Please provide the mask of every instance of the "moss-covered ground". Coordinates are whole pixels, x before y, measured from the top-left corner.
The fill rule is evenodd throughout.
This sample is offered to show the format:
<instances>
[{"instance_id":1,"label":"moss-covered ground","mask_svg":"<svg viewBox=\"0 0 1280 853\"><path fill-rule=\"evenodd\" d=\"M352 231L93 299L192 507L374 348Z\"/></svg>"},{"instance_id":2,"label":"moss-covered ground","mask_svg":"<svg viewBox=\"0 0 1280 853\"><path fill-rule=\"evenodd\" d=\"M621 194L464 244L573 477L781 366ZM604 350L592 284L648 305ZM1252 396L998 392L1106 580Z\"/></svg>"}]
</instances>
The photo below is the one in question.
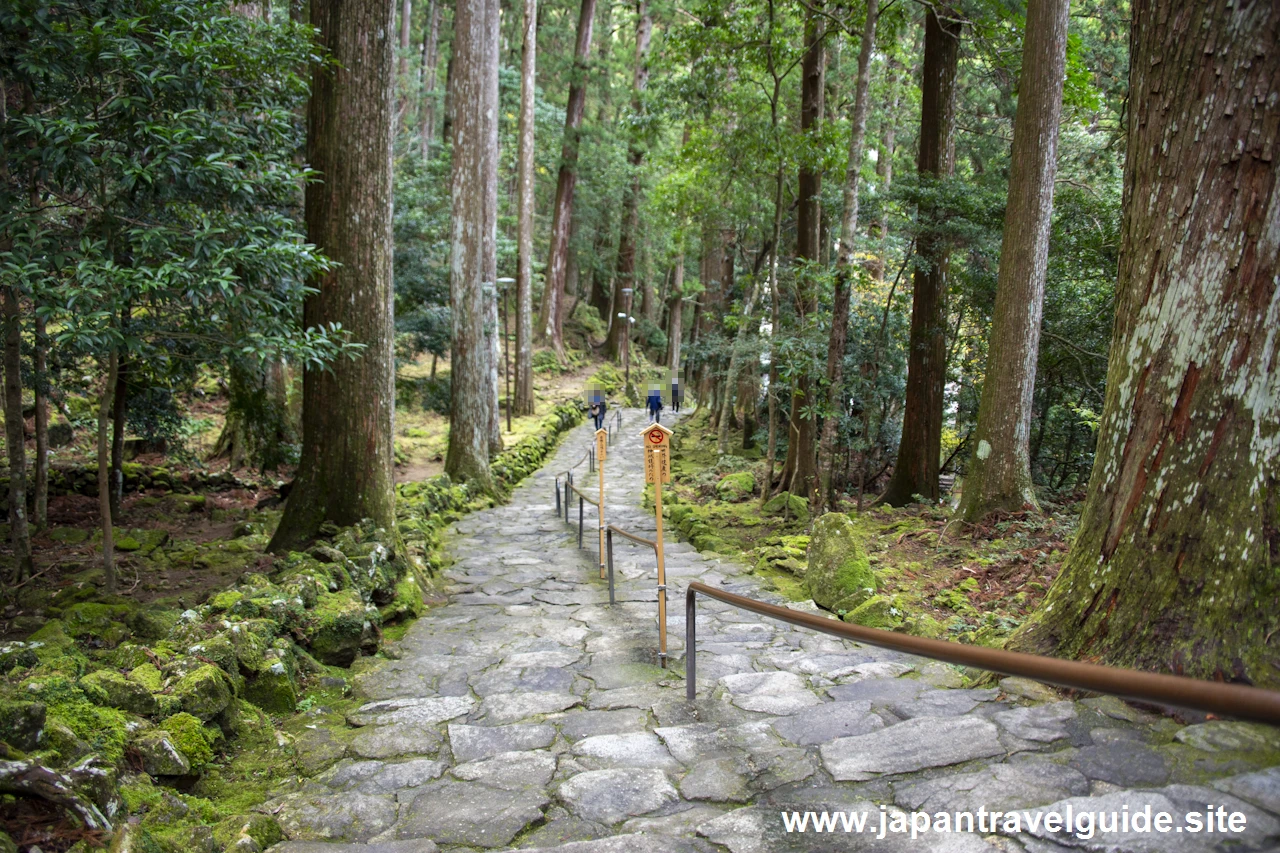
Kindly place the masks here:
<instances>
[{"instance_id":1,"label":"moss-covered ground","mask_svg":"<svg viewBox=\"0 0 1280 853\"><path fill-rule=\"evenodd\" d=\"M1076 522L1076 504L1048 506L1045 515L1025 513L996 518L979 527L952 524L950 506L870 507L859 514L851 498L838 507L849 515L878 582L875 598L855 612L840 612L843 618L876 627L977 644L998 645L1035 609L1059 570ZM736 556L787 598L800 601L813 598L805 578L812 525L807 502L798 496L774 496L762 506L760 491L767 472L758 447L743 452L740 432L731 432L732 455L720 457L709 411L705 407L680 423L673 438L672 486L664 496L666 515L696 548Z\"/></svg>"}]
</instances>

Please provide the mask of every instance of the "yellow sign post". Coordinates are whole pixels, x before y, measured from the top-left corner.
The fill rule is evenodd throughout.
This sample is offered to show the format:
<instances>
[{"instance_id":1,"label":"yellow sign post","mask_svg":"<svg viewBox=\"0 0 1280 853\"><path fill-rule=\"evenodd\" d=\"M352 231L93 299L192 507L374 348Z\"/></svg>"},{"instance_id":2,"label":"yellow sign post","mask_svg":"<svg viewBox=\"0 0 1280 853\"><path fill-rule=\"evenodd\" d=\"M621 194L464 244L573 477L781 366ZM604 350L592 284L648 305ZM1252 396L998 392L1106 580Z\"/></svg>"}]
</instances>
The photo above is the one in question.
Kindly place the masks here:
<instances>
[{"instance_id":1,"label":"yellow sign post","mask_svg":"<svg viewBox=\"0 0 1280 853\"><path fill-rule=\"evenodd\" d=\"M646 483L654 483L655 491L656 535L655 539L658 582L659 662L664 669L667 665L667 621L666 617L667 603L665 577L662 496L662 484L670 481L669 441L672 431L656 423L645 428L642 434L644 449Z\"/></svg>"},{"instance_id":2,"label":"yellow sign post","mask_svg":"<svg viewBox=\"0 0 1280 853\"><path fill-rule=\"evenodd\" d=\"M608 439L608 429L600 428L595 433L599 492L598 517L599 563L600 579L606 579L606 545L605 494L604 463L606 459Z\"/></svg>"}]
</instances>

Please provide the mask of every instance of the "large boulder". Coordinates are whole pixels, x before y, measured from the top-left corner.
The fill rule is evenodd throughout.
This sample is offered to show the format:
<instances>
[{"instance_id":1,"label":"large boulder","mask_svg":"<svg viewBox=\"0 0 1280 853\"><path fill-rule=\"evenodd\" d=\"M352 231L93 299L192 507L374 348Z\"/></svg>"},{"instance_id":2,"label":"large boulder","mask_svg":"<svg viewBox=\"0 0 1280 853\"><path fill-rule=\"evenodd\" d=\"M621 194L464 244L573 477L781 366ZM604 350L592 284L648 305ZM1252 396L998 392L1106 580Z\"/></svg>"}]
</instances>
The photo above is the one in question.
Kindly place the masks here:
<instances>
[{"instance_id":1,"label":"large boulder","mask_svg":"<svg viewBox=\"0 0 1280 853\"><path fill-rule=\"evenodd\" d=\"M803 522L807 522L810 518L809 504L807 498L787 492L783 492L766 502L762 508L763 513L767 515L789 516Z\"/></svg>"},{"instance_id":2,"label":"large boulder","mask_svg":"<svg viewBox=\"0 0 1280 853\"><path fill-rule=\"evenodd\" d=\"M132 744L142 770L153 777L174 776L185 776L191 773L191 763L185 755L173 742L174 738L168 732L149 730L137 737Z\"/></svg>"},{"instance_id":3,"label":"large boulder","mask_svg":"<svg viewBox=\"0 0 1280 853\"><path fill-rule=\"evenodd\" d=\"M344 590L336 593L327 593L320 596L314 609L309 612L309 620L304 629L311 652L322 663L335 666L349 666L359 653L370 615L358 593L353 590Z\"/></svg>"},{"instance_id":4,"label":"large boulder","mask_svg":"<svg viewBox=\"0 0 1280 853\"><path fill-rule=\"evenodd\" d=\"M820 606L837 613L852 611L875 594L879 586L878 578L872 569L856 528L848 516L842 513L826 513L815 523L809 544L805 580L813 600Z\"/></svg>"},{"instance_id":5,"label":"large boulder","mask_svg":"<svg viewBox=\"0 0 1280 853\"><path fill-rule=\"evenodd\" d=\"M739 501L751 496L755 488L755 479L753 473L744 471L728 474L716 484L716 491L721 499L727 501Z\"/></svg>"}]
</instances>

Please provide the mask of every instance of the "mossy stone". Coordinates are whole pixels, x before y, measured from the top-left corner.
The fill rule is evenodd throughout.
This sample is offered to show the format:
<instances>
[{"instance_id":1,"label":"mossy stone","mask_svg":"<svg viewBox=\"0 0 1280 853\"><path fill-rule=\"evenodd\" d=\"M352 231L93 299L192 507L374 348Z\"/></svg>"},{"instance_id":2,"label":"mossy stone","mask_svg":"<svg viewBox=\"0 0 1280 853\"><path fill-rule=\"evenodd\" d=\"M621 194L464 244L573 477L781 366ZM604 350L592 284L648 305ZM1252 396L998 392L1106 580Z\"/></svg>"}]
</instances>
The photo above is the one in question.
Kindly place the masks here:
<instances>
[{"instance_id":1,"label":"mossy stone","mask_svg":"<svg viewBox=\"0 0 1280 853\"><path fill-rule=\"evenodd\" d=\"M174 737L165 731L149 730L138 735L131 744L133 750L137 755L142 770L152 777L177 776L185 776L191 772L191 764L187 756L174 744Z\"/></svg>"},{"instance_id":2,"label":"mossy stone","mask_svg":"<svg viewBox=\"0 0 1280 853\"><path fill-rule=\"evenodd\" d=\"M92 640L112 649L129 637L131 632L124 623L137 609L135 605L123 604L106 604L98 602L80 602L65 608L61 614L61 618L66 627L66 632L72 637L82 640Z\"/></svg>"},{"instance_id":3,"label":"mossy stone","mask_svg":"<svg viewBox=\"0 0 1280 853\"><path fill-rule=\"evenodd\" d=\"M295 710L298 700L297 688L284 661L276 660L266 666L259 672L248 679L245 690L245 699L268 713L279 714L289 714Z\"/></svg>"},{"instance_id":4,"label":"mossy stone","mask_svg":"<svg viewBox=\"0 0 1280 853\"><path fill-rule=\"evenodd\" d=\"M813 600L820 606L832 611L852 611L877 592L879 585L878 577L872 569L856 528L847 515L840 513L827 513L816 521L809 544L805 581Z\"/></svg>"},{"instance_id":5,"label":"mossy stone","mask_svg":"<svg viewBox=\"0 0 1280 853\"><path fill-rule=\"evenodd\" d=\"M411 573L396 584L394 599L379 609L384 623L414 618L422 614L425 608L422 591Z\"/></svg>"},{"instance_id":6,"label":"mossy stone","mask_svg":"<svg viewBox=\"0 0 1280 853\"><path fill-rule=\"evenodd\" d=\"M761 510L767 515L779 515L788 514L799 521L808 522L810 518L809 504L807 499L798 495L794 495L788 492L783 492L767 501Z\"/></svg>"},{"instance_id":7,"label":"mossy stone","mask_svg":"<svg viewBox=\"0 0 1280 853\"><path fill-rule=\"evenodd\" d=\"M210 664L205 664L179 680L172 693L179 698L183 711L202 720L211 720L225 709L235 696L230 680L225 672L217 666Z\"/></svg>"},{"instance_id":8,"label":"mossy stone","mask_svg":"<svg viewBox=\"0 0 1280 853\"><path fill-rule=\"evenodd\" d=\"M101 707L82 700L52 703L48 705L46 731L49 744L67 761L72 761L88 752L96 752L110 765L122 759L128 736L129 716L117 709Z\"/></svg>"},{"instance_id":9,"label":"mossy stone","mask_svg":"<svg viewBox=\"0 0 1280 853\"><path fill-rule=\"evenodd\" d=\"M364 604L354 590L344 590L336 593L327 593L320 596L307 624L304 629L312 655L323 663L335 666L349 666L359 652L367 618Z\"/></svg>"},{"instance_id":10,"label":"mossy stone","mask_svg":"<svg viewBox=\"0 0 1280 853\"><path fill-rule=\"evenodd\" d=\"M889 596L881 595L874 595L843 616L844 621L868 627L888 630L898 627L901 623L901 616L892 612L894 608L894 602Z\"/></svg>"},{"instance_id":11,"label":"mossy stone","mask_svg":"<svg viewBox=\"0 0 1280 853\"><path fill-rule=\"evenodd\" d=\"M716 485L716 491L723 501L740 501L750 496L755 491L755 478L751 472L743 471L729 474L719 481Z\"/></svg>"},{"instance_id":12,"label":"mossy stone","mask_svg":"<svg viewBox=\"0 0 1280 853\"><path fill-rule=\"evenodd\" d=\"M206 497L202 495L180 494L175 493L165 496L165 500L173 507L174 511L181 513L192 513L201 511L206 507L207 501Z\"/></svg>"},{"instance_id":13,"label":"mossy stone","mask_svg":"<svg viewBox=\"0 0 1280 853\"><path fill-rule=\"evenodd\" d=\"M229 610L244 598L244 594L236 590L227 590L213 596L209 601L209 606L212 611L219 613Z\"/></svg>"},{"instance_id":14,"label":"mossy stone","mask_svg":"<svg viewBox=\"0 0 1280 853\"><path fill-rule=\"evenodd\" d=\"M155 700L147 688L115 671L105 669L89 673L80 679L79 685L89 700L98 705L119 709L145 716L152 715L158 710Z\"/></svg>"},{"instance_id":15,"label":"mossy stone","mask_svg":"<svg viewBox=\"0 0 1280 853\"><path fill-rule=\"evenodd\" d=\"M46 719L46 706L40 702L0 699L0 740L19 750L26 751L34 751L39 747L43 737Z\"/></svg>"},{"instance_id":16,"label":"mossy stone","mask_svg":"<svg viewBox=\"0 0 1280 853\"><path fill-rule=\"evenodd\" d=\"M232 815L218 823L213 829L213 836L220 849L232 850L240 839L245 837L250 838L255 842L260 850L265 850L284 840L283 832L277 820L269 815L259 814Z\"/></svg>"},{"instance_id":17,"label":"mossy stone","mask_svg":"<svg viewBox=\"0 0 1280 853\"><path fill-rule=\"evenodd\" d=\"M133 668L128 674L128 678L152 693L159 692L163 687L164 678L161 672L155 665L148 662Z\"/></svg>"},{"instance_id":18,"label":"mossy stone","mask_svg":"<svg viewBox=\"0 0 1280 853\"><path fill-rule=\"evenodd\" d=\"M171 716L161 723L160 728L169 735L171 741L187 760L194 771L212 759L214 754L213 745L217 737L195 716L184 712Z\"/></svg>"}]
</instances>

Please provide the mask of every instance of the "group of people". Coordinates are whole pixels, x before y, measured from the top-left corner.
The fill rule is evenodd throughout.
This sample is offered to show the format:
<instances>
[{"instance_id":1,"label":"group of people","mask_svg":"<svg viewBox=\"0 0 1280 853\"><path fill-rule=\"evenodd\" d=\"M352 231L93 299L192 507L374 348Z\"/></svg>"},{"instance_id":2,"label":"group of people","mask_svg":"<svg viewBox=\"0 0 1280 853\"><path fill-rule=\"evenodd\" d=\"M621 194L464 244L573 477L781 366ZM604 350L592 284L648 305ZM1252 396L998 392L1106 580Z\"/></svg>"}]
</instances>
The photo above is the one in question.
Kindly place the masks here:
<instances>
[{"instance_id":1,"label":"group of people","mask_svg":"<svg viewBox=\"0 0 1280 853\"><path fill-rule=\"evenodd\" d=\"M588 391L589 413L597 430L602 429L608 407L603 389L593 388ZM665 408L663 392L659 385L655 383L650 385L646 398L646 408L649 418L649 423L660 423L661 412ZM676 413L680 411L683 395L678 378L673 377L671 381L669 399L672 411Z\"/></svg>"}]
</instances>

